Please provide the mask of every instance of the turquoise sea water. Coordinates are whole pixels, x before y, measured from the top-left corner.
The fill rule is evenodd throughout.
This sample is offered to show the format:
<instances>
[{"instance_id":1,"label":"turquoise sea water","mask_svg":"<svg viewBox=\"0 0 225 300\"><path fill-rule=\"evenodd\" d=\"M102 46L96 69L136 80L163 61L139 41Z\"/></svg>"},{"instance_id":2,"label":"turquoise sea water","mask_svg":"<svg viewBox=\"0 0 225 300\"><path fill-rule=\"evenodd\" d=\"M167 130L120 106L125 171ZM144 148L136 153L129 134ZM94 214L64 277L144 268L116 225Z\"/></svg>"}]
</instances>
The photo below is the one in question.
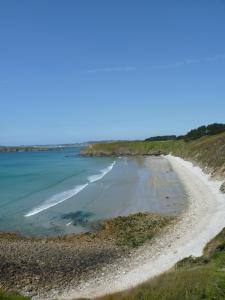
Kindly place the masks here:
<instances>
[{"instance_id":1,"label":"turquoise sea water","mask_svg":"<svg viewBox=\"0 0 225 300\"><path fill-rule=\"evenodd\" d=\"M52 235L88 230L92 223L97 220L140 211L147 211L173 213L182 210L185 205L185 193L176 175L165 160L161 159L146 163L145 159L127 159L85 157L79 156L80 148L68 148L60 151L38 152L0 153L0 231L11 231L37 235L47 234Z\"/></svg>"}]
</instances>

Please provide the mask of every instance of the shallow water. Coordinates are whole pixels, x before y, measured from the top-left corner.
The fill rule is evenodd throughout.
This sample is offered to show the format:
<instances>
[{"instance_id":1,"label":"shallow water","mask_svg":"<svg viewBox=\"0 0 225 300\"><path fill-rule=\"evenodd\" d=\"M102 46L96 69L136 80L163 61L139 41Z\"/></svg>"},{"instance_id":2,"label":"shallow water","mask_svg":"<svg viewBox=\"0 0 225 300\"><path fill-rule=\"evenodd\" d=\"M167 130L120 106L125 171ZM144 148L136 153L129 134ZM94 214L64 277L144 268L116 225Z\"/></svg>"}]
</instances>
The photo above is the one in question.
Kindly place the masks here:
<instances>
[{"instance_id":1,"label":"shallow water","mask_svg":"<svg viewBox=\"0 0 225 300\"><path fill-rule=\"evenodd\" d=\"M141 157L135 158L93 158L79 156L80 148L70 148L61 151L43 152L0 153L0 231L16 231L24 234L43 235L53 235L90 230L97 220L143 211L167 214L176 214L183 210L187 204L185 191L177 176L166 159L159 157L146 158Z\"/></svg>"}]
</instances>

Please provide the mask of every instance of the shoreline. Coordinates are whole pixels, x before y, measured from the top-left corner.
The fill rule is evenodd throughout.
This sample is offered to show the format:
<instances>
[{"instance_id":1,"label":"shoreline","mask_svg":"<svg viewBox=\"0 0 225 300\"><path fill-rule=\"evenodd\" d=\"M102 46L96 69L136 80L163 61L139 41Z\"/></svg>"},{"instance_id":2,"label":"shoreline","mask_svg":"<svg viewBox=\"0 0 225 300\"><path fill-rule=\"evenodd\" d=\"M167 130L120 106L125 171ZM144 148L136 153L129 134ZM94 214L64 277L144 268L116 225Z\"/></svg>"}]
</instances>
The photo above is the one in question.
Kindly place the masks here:
<instances>
[{"instance_id":1,"label":"shoreline","mask_svg":"<svg viewBox=\"0 0 225 300\"><path fill-rule=\"evenodd\" d=\"M184 185L189 196L189 207L179 218L177 222L173 223L167 227L165 231L148 243L138 248L129 260L124 262L123 265L111 267L110 273L106 272L107 276L103 275L93 279L81 285L75 289L71 288L60 295L60 299L92 298L129 289L170 269L179 261L188 256L201 256L203 249L208 242L225 227L225 220L224 216L225 208L225 195L219 191L222 181L212 180L209 175L204 174L202 170L191 163L180 158L169 155L165 157L167 158Z\"/></svg>"},{"instance_id":2,"label":"shoreline","mask_svg":"<svg viewBox=\"0 0 225 300\"><path fill-rule=\"evenodd\" d=\"M18 255L17 246L23 252L27 252L27 258L20 263L17 259L16 276L21 278L17 283L10 279L10 272L7 276L7 266L4 272L4 255L2 256L3 262L3 275L0 287L4 287L4 280L11 282L11 286L26 295L31 296L33 300L56 299L94 298L132 288L170 269L179 261L188 256L200 256L205 245L218 233L225 227L224 213L225 209L225 195L218 190L222 182L213 180L198 167L193 166L190 162L167 154L165 157L183 184L188 197L188 205L182 213L167 223L166 219L152 214L140 214L117 218L107 221L110 231L106 228L95 233L87 234L62 236L58 238L37 238L31 239L7 233L0 234L5 244L1 245L2 253L8 248L9 255ZM125 251L117 245L118 240L115 233L124 231L136 217L135 225L128 230L135 230L139 237L138 228L145 232L144 225L146 220L152 224L159 224L152 226L153 234L150 239L144 236L144 243ZM51 273L56 271L57 274L52 283L47 281ZM111 225L119 221L120 225L110 229ZM41 275L36 276L30 275L34 270ZM44 276L46 282L39 281ZM28 259L27 264L22 263ZM49 270L50 261L51 265Z\"/></svg>"}]
</instances>

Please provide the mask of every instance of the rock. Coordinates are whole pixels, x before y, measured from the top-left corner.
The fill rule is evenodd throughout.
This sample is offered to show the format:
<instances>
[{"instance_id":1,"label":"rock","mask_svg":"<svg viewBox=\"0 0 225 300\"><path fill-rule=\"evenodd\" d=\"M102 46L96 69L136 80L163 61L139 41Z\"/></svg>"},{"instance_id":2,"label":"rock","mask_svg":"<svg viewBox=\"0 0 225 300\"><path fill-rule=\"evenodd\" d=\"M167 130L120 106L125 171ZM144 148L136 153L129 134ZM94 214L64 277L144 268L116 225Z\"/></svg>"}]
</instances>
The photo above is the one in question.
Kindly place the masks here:
<instances>
[{"instance_id":1,"label":"rock","mask_svg":"<svg viewBox=\"0 0 225 300\"><path fill-rule=\"evenodd\" d=\"M225 182L221 185L220 190L223 194L224 192L225 194Z\"/></svg>"}]
</instances>

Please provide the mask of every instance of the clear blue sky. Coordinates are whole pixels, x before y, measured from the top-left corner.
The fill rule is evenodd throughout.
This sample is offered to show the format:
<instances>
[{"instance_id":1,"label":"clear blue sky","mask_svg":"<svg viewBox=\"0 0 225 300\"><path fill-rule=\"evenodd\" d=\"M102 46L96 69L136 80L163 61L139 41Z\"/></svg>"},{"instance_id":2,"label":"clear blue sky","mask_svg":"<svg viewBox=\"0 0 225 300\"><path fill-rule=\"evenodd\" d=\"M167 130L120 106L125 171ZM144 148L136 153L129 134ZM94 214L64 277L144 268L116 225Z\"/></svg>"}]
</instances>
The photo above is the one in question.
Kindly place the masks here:
<instances>
[{"instance_id":1,"label":"clear blue sky","mask_svg":"<svg viewBox=\"0 0 225 300\"><path fill-rule=\"evenodd\" d=\"M160 134L181 134L193 127L213 122L225 122L225 0L219 0L135 0L59 0L0 0L0 144L10 145L21 144L61 143L101 139L137 139Z\"/></svg>"}]
</instances>

